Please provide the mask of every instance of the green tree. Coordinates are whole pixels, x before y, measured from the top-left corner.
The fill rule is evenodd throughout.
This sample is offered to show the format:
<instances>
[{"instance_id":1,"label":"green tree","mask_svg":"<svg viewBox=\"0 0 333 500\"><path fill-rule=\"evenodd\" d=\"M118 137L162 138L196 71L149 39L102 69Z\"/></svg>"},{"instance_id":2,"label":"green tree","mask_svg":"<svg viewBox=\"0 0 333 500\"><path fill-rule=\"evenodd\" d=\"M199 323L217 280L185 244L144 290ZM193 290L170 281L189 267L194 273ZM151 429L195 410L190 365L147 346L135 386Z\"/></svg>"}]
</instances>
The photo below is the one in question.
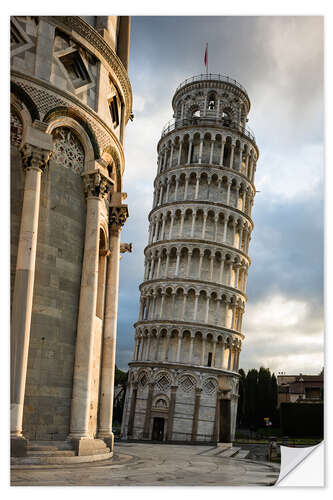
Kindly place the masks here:
<instances>
[{"instance_id":1,"label":"green tree","mask_svg":"<svg viewBox=\"0 0 333 500\"><path fill-rule=\"evenodd\" d=\"M278 400L278 392L277 379L274 373L273 373L271 378L272 394L272 422L274 426L279 426L279 412L277 408Z\"/></svg>"},{"instance_id":2,"label":"green tree","mask_svg":"<svg viewBox=\"0 0 333 500\"><path fill-rule=\"evenodd\" d=\"M272 418L272 391L271 374L269 368L260 367L258 375L257 401L257 406L256 417L257 425L261 427L264 425L264 418Z\"/></svg>"},{"instance_id":3,"label":"green tree","mask_svg":"<svg viewBox=\"0 0 333 500\"><path fill-rule=\"evenodd\" d=\"M245 389L246 375L243 369L239 369L240 378L239 381L239 396L238 400L237 417L237 426L241 426L244 424L245 412Z\"/></svg>"},{"instance_id":4,"label":"green tree","mask_svg":"<svg viewBox=\"0 0 333 500\"><path fill-rule=\"evenodd\" d=\"M114 387L122 386L122 391L119 398L115 398L114 402L113 411L113 423L121 423L124 405L125 399L126 389L127 385L128 373L121 370L115 365L115 372Z\"/></svg>"},{"instance_id":5,"label":"green tree","mask_svg":"<svg viewBox=\"0 0 333 500\"><path fill-rule=\"evenodd\" d=\"M247 372L245 383L245 421L248 426L252 427L257 425L257 400L258 378L258 372L256 369L252 369Z\"/></svg>"}]
</instances>

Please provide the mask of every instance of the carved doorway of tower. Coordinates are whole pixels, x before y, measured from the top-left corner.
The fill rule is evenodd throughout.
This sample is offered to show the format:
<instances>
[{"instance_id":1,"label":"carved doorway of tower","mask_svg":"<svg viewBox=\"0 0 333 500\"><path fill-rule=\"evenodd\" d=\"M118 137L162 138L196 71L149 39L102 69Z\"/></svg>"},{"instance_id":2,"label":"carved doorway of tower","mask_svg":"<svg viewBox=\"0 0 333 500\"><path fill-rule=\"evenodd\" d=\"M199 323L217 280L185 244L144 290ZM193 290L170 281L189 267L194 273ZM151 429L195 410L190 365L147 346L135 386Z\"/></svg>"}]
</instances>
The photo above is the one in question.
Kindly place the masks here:
<instances>
[{"instance_id":1,"label":"carved doorway of tower","mask_svg":"<svg viewBox=\"0 0 333 500\"><path fill-rule=\"evenodd\" d=\"M150 427L150 434L152 441L162 441L166 440L168 424L169 400L168 396L162 393L160 393L155 396L152 407Z\"/></svg>"},{"instance_id":2,"label":"carved doorway of tower","mask_svg":"<svg viewBox=\"0 0 333 500\"><path fill-rule=\"evenodd\" d=\"M155 441L163 441L164 439L165 419L162 417L153 417L153 421L152 440Z\"/></svg>"}]
</instances>

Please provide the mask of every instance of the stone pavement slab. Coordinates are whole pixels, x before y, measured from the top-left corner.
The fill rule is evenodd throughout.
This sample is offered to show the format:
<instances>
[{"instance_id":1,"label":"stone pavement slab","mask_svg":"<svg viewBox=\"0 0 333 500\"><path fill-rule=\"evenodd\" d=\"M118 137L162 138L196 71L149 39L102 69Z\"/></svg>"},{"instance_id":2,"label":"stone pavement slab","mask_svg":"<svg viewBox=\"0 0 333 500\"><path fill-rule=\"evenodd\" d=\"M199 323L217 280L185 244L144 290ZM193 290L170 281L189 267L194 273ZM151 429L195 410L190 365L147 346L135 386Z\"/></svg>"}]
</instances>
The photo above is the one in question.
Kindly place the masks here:
<instances>
[{"instance_id":1,"label":"stone pavement slab","mask_svg":"<svg viewBox=\"0 0 333 500\"><path fill-rule=\"evenodd\" d=\"M30 466L12 467L11 476L11 486L108 486L233 486L266 486L275 484L279 474L279 465L265 462L256 462L244 459L240 460L216 456L206 456L201 454L204 450L212 447L185 445L163 445L147 443L115 443L115 455L113 459L91 464L79 464L75 466Z\"/></svg>"}]
</instances>

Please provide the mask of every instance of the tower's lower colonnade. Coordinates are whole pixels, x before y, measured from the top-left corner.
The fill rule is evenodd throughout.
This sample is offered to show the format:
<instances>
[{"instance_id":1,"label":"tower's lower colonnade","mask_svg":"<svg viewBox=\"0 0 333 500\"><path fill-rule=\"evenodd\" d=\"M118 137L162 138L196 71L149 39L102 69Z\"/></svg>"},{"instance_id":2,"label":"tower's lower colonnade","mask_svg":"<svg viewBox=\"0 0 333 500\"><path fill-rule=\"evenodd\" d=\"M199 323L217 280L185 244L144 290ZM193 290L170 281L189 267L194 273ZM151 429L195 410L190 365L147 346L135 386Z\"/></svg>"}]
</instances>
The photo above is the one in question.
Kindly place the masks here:
<instances>
[{"instance_id":1,"label":"tower's lower colonnade","mask_svg":"<svg viewBox=\"0 0 333 500\"><path fill-rule=\"evenodd\" d=\"M129 439L150 439L158 441L189 442L216 442L220 438L226 441L230 440L230 435L234 435L237 409L239 377L236 373L220 369L196 366L192 362L191 366L175 362L164 361L161 367L161 361L130 362L129 384L125 399L122 429L122 435Z\"/></svg>"},{"instance_id":2,"label":"tower's lower colonnade","mask_svg":"<svg viewBox=\"0 0 333 500\"><path fill-rule=\"evenodd\" d=\"M229 370L237 372L239 363L239 358L243 335L234 333L231 329L217 329L210 325L206 325L201 328L196 323L184 322L181 324L175 322L172 326L168 323L160 321L156 322L141 322L137 327L137 334L135 338L135 345L133 361L152 361L173 362L192 365L199 365L203 367L212 367Z\"/></svg>"}]
</instances>

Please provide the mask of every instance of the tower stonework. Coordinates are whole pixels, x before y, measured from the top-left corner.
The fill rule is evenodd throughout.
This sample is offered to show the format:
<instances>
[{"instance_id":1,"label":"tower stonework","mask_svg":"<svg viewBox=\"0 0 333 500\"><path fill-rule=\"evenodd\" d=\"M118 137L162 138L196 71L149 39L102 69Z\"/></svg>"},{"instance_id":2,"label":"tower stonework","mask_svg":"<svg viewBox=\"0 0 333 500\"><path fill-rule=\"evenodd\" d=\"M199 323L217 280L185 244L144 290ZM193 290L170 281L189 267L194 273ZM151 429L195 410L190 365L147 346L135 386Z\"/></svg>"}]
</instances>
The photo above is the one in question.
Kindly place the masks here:
<instances>
[{"instance_id":1,"label":"tower stonework","mask_svg":"<svg viewBox=\"0 0 333 500\"><path fill-rule=\"evenodd\" d=\"M250 103L246 90L234 80L222 75L200 75L186 80L177 88L172 101L174 119L164 128L157 147L158 157L158 169L154 184L154 196L153 207L149 215L149 240L145 252L145 269L144 280L140 287L141 294L139 319L135 324L135 345L133 359L129 364L129 382L125 402L122 429L123 436L132 439L183 441L231 442L234 437L237 410L239 358L243 342L242 323L246 299L246 282L250 260L248 252L253 225L251 213L255 192L254 179L259 152L253 134L246 126Z\"/></svg>"}]
</instances>

